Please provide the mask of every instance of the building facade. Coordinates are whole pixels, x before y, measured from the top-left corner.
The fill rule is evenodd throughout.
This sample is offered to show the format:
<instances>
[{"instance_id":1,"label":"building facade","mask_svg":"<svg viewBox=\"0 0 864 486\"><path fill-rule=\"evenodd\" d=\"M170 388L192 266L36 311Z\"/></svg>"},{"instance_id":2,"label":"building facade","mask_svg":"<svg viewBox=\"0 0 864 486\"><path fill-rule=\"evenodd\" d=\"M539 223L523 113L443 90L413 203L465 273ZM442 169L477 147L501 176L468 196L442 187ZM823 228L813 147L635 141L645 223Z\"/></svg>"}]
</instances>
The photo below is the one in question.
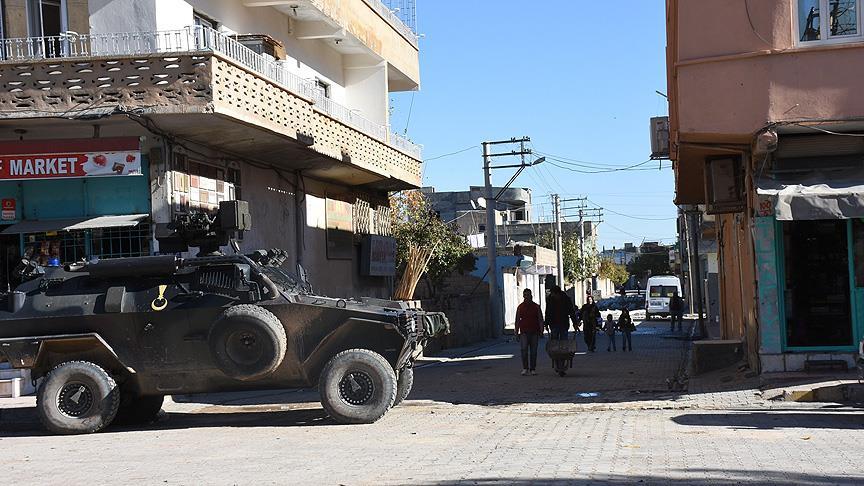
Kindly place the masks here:
<instances>
[{"instance_id":1,"label":"building facade","mask_svg":"<svg viewBox=\"0 0 864 486\"><path fill-rule=\"evenodd\" d=\"M396 13L379 0L312 0L249 2L224 0L3 0L0 56L0 196L3 206L0 246L8 263L29 252L50 265L84 258L146 255L160 252L154 236L176 215L195 210L213 211L223 199L249 200L254 224L241 243L243 250L280 247L289 252L291 265L303 265L316 291L335 296L389 296L395 271L395 242L390 236L389 191L419 187L422 173L421 147L389 131L389 92L419 89L418 37L413 30L414 7Z\"/></svg>"},{"instance_id":2,"label":"building facade","mask_svg":"<svg viewBox=\"0 0 864 486\"><path fill-rule=\"evenodd\" d=\"M862 193L864 97L860 96L856 73L864 66L864 39L860 0L770 0L750 2L667 0L667 19L671 157L675 161L676 203L704 206L707 213L715 214L722 337L744 341L750 365L765 372L802 370L817 364L845 363L852 367L857 343L864 335L864 228L859 220L864 214Z\"/></svg>"}]
</instances>

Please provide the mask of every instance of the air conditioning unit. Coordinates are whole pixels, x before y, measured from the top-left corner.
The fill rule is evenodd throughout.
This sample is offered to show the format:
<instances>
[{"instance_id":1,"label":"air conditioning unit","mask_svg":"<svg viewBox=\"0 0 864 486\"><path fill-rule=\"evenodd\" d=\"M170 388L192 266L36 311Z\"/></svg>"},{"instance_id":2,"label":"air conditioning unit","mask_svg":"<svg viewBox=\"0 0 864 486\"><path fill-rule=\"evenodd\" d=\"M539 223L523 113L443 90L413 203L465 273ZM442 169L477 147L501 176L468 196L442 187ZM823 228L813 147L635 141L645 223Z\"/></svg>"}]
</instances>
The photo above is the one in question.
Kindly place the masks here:
<instances>
[{"instance_id":1,"label":"air conditioning unit","mask_svg":"<svg viewBox=\"0 0 864 486\"><path fill-rule=\"evenodd\" d=\"M651 147L651 159L668 159L670 154L670 134L669 119L667 115L663 117L652 117L650 121Z\"/></svg>"}]
</instances>

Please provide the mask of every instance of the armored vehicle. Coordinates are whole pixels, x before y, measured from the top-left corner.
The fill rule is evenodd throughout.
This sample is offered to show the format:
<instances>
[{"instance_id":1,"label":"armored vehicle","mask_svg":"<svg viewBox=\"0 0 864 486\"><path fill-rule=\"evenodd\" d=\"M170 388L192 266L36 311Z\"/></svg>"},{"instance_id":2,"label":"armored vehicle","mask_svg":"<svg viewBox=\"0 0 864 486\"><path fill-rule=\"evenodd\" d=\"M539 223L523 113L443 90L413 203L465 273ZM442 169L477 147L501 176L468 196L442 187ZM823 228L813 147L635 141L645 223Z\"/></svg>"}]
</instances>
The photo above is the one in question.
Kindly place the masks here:
<instances>
[{"instance_id":1,"label":"armored vehicle","mask_svg":"<svg viewBox=\"0 0 864 486\"><path fill-rule=\"evenodd\" d=\"M242 255L234 238L252 226L247 204L242 201L222 202L216 215L198 213L176 218L158 238L160 251L168 255L84 261L54 269L44 269L25 258L17 269L21 282L14 291L5 292L0 303L0 361L9 361L14 368L29 369L37 386L37 411L44 426L52 432L66 434L97 432L113 422L149 422L160 412L164 395L317 386L326 412L339 423L369 423L377 420L409 394L413 381L412 365L430 338L447 332L449 324L444 314L425 312L400 302L369 299L340 299L314 295L307 281L282 269L287 254L279 250L262 250ZM201 249L196 257L181 258L194 245ZM230 244L234 253L222 254L219 248Z\"/></svg>"}]
</instances>

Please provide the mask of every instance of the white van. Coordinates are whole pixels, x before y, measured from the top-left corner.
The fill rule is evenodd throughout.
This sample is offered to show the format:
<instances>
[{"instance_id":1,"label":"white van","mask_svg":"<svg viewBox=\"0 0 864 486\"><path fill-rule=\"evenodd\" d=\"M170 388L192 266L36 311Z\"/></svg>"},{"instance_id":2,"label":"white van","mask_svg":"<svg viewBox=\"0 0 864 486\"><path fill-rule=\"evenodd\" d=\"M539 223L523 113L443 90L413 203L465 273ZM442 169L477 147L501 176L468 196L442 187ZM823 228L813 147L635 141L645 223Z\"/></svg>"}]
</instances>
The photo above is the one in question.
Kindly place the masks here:
<instances>
[{"instance_id":1,"label":"white van","mask_svg":"<svg viewBox=\"0 0 864 486\"><path fill-rule=\"evenodd\" d=\"M653 276L648 279L646 287L646 299L645 303L646 315L646 320L656 315L670 316L669 305L670 299L676 291L683 298L680 280L677 276Z\"/></svg>"}]
</instances>

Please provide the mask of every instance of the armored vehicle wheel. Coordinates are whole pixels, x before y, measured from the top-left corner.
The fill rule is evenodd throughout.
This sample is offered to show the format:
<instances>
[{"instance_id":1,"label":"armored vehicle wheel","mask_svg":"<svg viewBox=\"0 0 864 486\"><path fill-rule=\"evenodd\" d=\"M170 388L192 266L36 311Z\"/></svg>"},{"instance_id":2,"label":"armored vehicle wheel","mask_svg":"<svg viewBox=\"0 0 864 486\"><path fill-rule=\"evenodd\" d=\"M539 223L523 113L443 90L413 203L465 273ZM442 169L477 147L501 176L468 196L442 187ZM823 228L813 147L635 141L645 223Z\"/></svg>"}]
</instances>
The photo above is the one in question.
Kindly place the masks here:
<instances>
[{"instance_id":1,"label":"armored vehicle wheel","mask_svg":"<svg viewBox=\"0 0 864 486\"><path fill-rule=\"evenodd\" d=\"M413 368L406 367L398 374L397 385L397 394L393 407L399 405L410 393L413 386L414 378Z\"/></svg>"},{"instance_id":2,"label":"armored vehicle wheel","mask_svg":"<svg viewBox=\"0 0 864 486\"><path fill-rule=\"evenodd\" d=\"M117 425L132 425L149 423L156 419L160 411L164 401L164 395L142 396L131 393L122 394L119 408L113 423Z\"/></svg>"},{"instance_id":3,"label":"armored vehicle wheel","mask_svg":"<svg viewBox=\"0 0 864 486\"><path fill-rule=\"evenodd\" d=\"M367 349L353 349L339 353L327 363L319 378L319 389L323 407L332 418L338 422L348 424L371 423L377 421L393 406L397 393L397 379L393 367L380 355Z\"/></svg>"},{"instance_id":4,"label":"armored vehicle wheel","mask_svg":"<svg viewBox=\"0 0 864 486\"><path fill-rule=\"evenodd\" d=\"M44 378L37 393L37 411L43 425L51 432L65 434L93 433L101 430L110 424L117 413L120 400L118 387L112 377L102 368L90 362L82 361L70 361L58 365Z\"/></svg>"},{"instance_id":5,"label":"armored vehicle wheel","mask_svg":"<svg viewBox=\"0 0 864 486\"><path fill-rule=\"evenodd\" d=\"M212 355L218 367L229 377L246 381L261 378L274 371L282 362L285 356L287 345L286 333L283 326L277 317L269 311L259 306L246 304L233 306L224 311L217 321L213 324L209 332L208 340Z\"/></svg>"}]
</instances>

